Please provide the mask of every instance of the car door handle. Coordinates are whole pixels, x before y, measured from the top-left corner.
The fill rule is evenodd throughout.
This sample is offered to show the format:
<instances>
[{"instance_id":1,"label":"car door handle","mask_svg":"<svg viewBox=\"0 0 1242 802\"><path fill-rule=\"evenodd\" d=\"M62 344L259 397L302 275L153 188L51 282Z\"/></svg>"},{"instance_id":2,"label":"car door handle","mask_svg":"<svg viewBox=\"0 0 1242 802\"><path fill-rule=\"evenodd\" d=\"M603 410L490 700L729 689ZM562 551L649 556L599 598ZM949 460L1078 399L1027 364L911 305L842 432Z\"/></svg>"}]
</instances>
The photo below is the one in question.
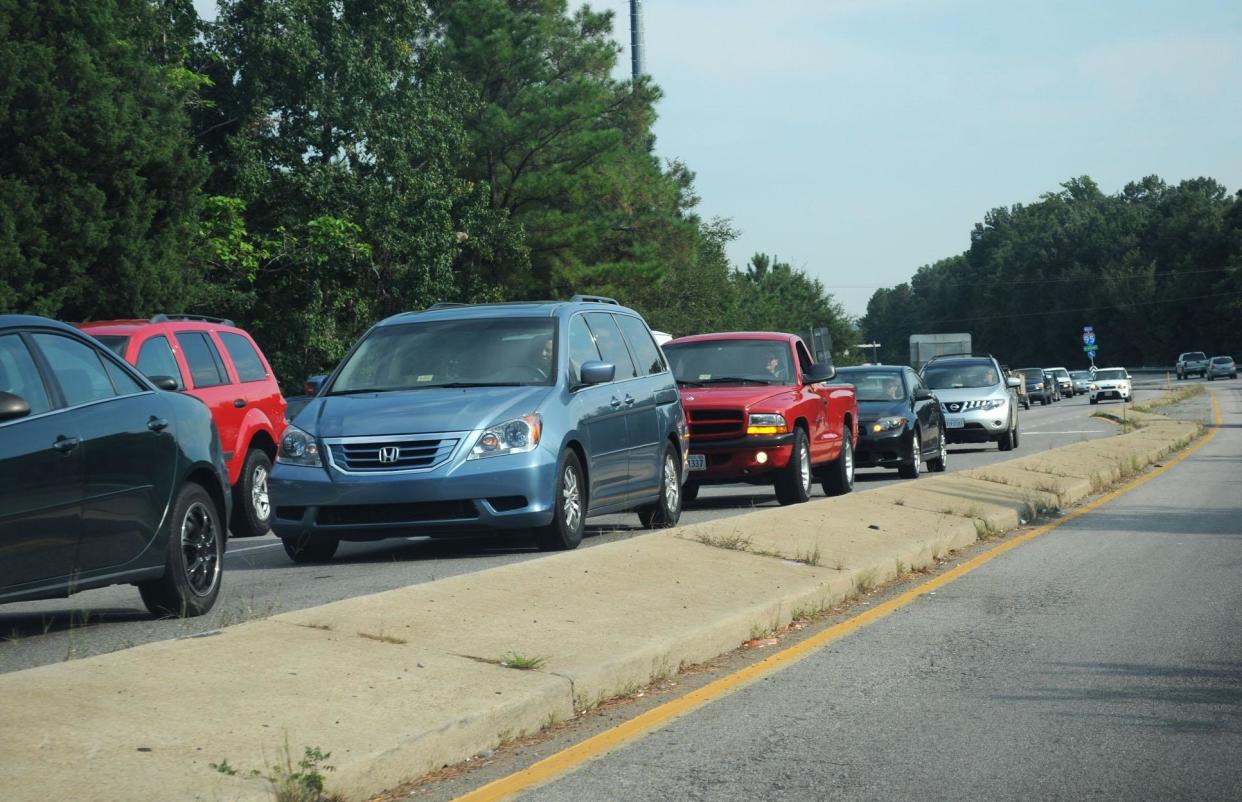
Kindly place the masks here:
<instances>
[{"instance_id":1,"label":"car door handle","mask_svg":"<svg viewBox=\"0 0 1242 802\"><path fill-rule=\"evenodd\" d=\"M626 406L631 406L635 403L635 399L632 396L628 395L625 398L624 402Z\"/></svg>"},{"instance_id":2,"label":"car door handle","mask_svg":"<svg viewBox=\"0 0 1242 802\"><path fill-rule=\"evenodd\" d=\"M622 403L620 399L614 396L610 401L610 405L614 408L619 408Z\"/></svg>"},{"instance_id":3,"label":"car door handle","mask_svg":"<svg viewBox=\"0 0 1242 802\"><path fill-rule=\"evenodd\" d=\"M81 443L80 438L61 435L57 439L53 444L53 448L62 453L68 453L75 449Z\"/></svg>"},{"instance_id":4,"label":"car door handle","mask_svg":"<svg viewBox=\"0 0 1242 802\"><path fill-rule=\"evenodd\" d=\"M233 401L233 407L240 409L245 407L247 402L243 398L239 398Z\"/></svg>"},{"instance_id":5,"label":"car door handle","mask_svg":"<svg viewBox=\"0 0 1242 802\"><path fill-rule=\"evenodd\" d=\"M163 430L168 427L169 423L168 420L152 416L148 421L147 426L151 431L158 432Z\"/></svg>"}]
</instances>

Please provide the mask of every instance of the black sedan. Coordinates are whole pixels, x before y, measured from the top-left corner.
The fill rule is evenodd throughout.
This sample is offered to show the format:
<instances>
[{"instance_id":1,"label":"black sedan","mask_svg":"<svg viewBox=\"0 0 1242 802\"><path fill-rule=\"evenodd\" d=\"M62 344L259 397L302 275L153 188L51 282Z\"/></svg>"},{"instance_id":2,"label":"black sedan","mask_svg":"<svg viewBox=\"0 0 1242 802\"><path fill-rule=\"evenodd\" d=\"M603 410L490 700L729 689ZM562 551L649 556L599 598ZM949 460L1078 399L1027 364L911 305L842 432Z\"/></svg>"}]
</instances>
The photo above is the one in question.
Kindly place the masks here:
<instances>
[{"instance_id":1,"label":"black sedan","mask_svg":"<svg viewBox=\"0 0 1242 802\"><path fill-rule=\"evenodd\" d=\"M62 597L83 590L121 583L135 583L147 608L157 615L192 616L208 612L219 594L230 497L219 439L207 407L195 398L156 388L164 379L147 379L92 338L67 325L39 317L0 315L0 603Z\"/></svg>"},{"instance_id":2,"label":"black sedan","mask_svg":"<svg viewBox=\"0 0 1242 802\"><path fill-rule=\"evenodd\" d=\"M859 437L854 456L856 466L896 468L903 478L916 478L921 474L924 463L930 471L944 471L948 463L944 419L939 402L915 371L905 366L865 366L838 369L835 382L852 384L856 387L859 412Z\"/></svg>"},{"instance_id":3,"label":"black sedan","mask_svg":"<svg viewBox=\"0 0 1242 802\"><path fill-rule=\"evenodd\" d=\"M1056 400L1057 387L1055 378L1049 381L1042 368L1023 368L1016 372L1022 375L1025 385L1026 394L1032 402L1039 401L1041 405L1046 405Z\"/></svg>"}]
</instances>

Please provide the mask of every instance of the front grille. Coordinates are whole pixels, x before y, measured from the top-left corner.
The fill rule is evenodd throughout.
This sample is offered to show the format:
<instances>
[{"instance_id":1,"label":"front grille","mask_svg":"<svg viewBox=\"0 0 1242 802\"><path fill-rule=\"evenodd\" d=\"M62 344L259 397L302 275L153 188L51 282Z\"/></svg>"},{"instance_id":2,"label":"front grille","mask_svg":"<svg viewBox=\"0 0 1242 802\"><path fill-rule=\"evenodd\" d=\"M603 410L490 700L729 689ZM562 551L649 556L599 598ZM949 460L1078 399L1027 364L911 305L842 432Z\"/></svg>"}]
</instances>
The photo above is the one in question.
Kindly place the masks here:
<instances>
[{"instance_id":1,"label":"front grille","mask_svg":"<svg viewBox=\"0 0 1242 802\"><path fill-rule=\"evenodd\" d=\"M322 525L349 525L414 523L426 521L457 520L476 519L478 515L474 504L466 500L415 503L326 506L320 508L317 522Z\"/></svg>"},{"instance_id":2,"label":"front grille","mask_svg":"<svg viewBox=\"0 0 1242 802\"><path fill-rule=\"evenodd\" d=\"M957 402L946 402L942 403L943 411L947 413L953 413L966 412L981 409L992 399L981 399L979 400L973 400Z\"/></svg>"},{"instance_id":3,"label":"front grille","mask_svg":"<svg viewBox=\"0 0 1242 802\"><path fill-rule=\"evenodd\" d=\"M425 470L435 467L449 458L460 441L456 438L442 438L435 436L385 440L348 440L330 443L331 456L335 465L346 471L360 472L406 470Z\"/></svg>"},{"instance_id":4,"label":"front grille","mask_svg":"<svg viewBox=\"0 0 1242 802\"><path fill-rule=\"evenodd\" d=\"M742 436L744 432L744 414L742 410L718 410L714 409L698 410L692 410L688 411L690 435L692 439L722 439Z\"/></svg>"}]
</instances>

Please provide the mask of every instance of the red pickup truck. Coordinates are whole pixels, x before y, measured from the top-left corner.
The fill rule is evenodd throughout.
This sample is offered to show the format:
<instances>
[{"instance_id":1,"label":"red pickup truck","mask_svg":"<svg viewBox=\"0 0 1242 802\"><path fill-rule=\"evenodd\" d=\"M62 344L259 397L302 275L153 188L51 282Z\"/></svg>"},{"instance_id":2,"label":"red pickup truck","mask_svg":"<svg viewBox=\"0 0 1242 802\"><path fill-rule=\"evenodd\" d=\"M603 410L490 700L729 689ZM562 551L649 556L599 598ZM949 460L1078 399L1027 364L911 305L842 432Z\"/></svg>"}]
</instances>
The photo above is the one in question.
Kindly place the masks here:
<instances>
[{"instance_id":1,"label":"red pickup truck","mask_svg":"<svg viewBox=\"0 0 1242 802\"><path fill-rule=\"evenodd\" d=\"M809 499L813 478L819 478L827 495L847 494L854 485L853 449L857 441L857 399L852 385L829 385L836 373L831 364L816 364L801 338L791 334L764 332L729 332L677 338L662 346L679 386L690 434L689 473L684 488L684 501L694 500L702 484L746 483L773 483L780 504L800 503Z\"/></svg>"}]
</instances>

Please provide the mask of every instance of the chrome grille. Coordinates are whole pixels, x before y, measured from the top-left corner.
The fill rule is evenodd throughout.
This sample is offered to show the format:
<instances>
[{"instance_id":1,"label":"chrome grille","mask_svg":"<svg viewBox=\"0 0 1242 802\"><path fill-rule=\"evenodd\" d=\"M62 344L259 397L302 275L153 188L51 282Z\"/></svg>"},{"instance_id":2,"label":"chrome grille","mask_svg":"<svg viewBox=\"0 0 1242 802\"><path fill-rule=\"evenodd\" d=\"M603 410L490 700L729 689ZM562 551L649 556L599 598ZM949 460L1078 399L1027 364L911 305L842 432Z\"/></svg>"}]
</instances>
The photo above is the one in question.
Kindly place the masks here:
<instances>
[{"instance_id":1,"label":"chrome grille","mask_svg":"<svg viewBox=\"0 0 1242 802\"><path fill-rule=\"evenodd\" d=\"M452 454L460 441L460 437L437 435L419 435L402 438L343 438L336 440L326 440L332 462L338 469L349 472L373 472L429 470L446 461Z\"/></svg>"}]
</instances>

